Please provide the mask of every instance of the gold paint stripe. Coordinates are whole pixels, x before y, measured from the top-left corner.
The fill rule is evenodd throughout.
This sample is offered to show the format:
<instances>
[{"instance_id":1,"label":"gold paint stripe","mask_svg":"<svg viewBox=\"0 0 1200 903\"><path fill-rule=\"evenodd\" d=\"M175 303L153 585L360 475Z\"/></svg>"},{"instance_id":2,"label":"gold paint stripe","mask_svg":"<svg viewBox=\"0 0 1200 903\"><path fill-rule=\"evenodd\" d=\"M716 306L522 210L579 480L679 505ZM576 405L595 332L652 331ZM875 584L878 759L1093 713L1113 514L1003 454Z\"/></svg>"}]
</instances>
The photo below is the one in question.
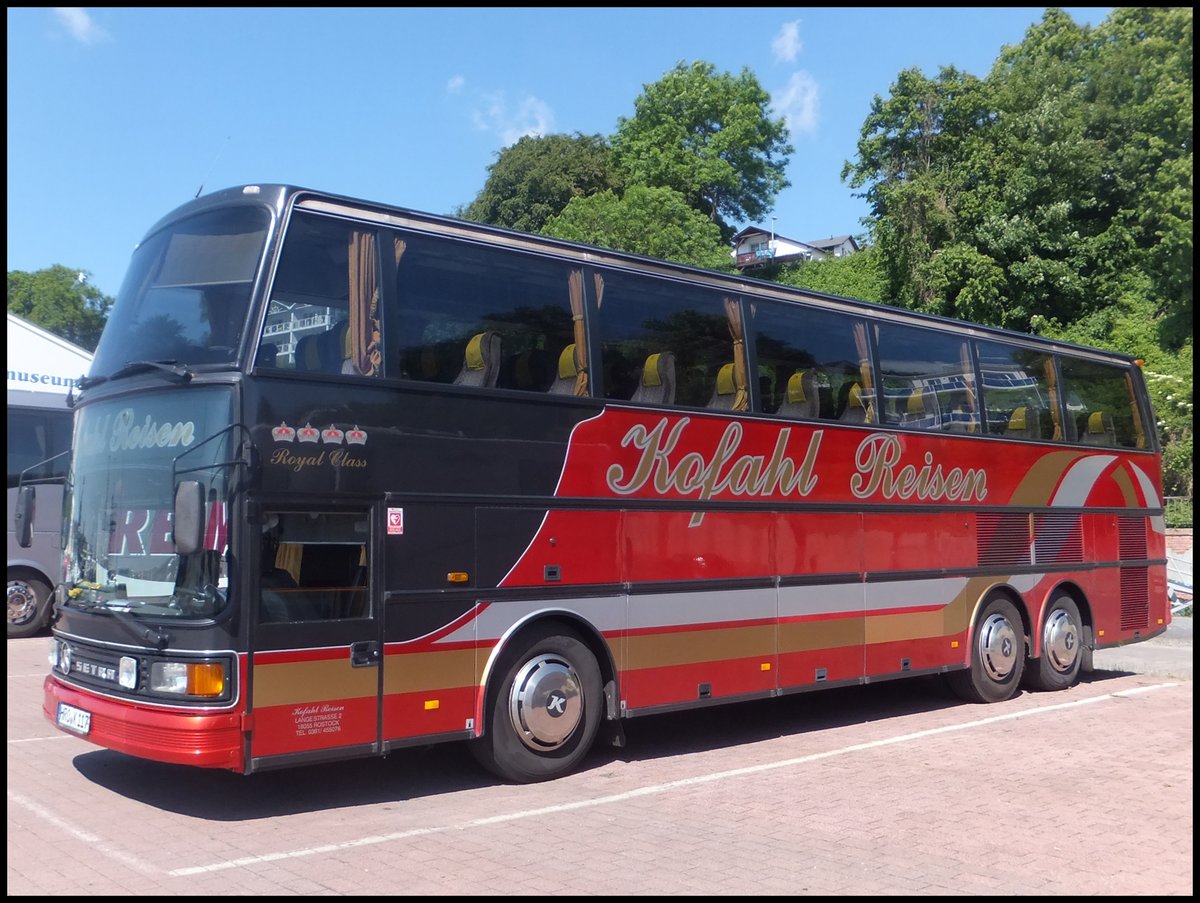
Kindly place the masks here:
<instances>
[{"instance_id":1,"label":"gold paint stripe","mask_svg":"<svg viewBox=\"0 0 1200 903\"><path fill-rule=\"evenodd\" d=\"M625 668L630 669L682 665L774 654L776 633L773 625L750 627L676 632L628 637L626 641Z\"/></svg>"},{"instance_id":2,"label":"gold paint stripe","mask_svg":"<svg viewBox=\"0 0 1200 903\"><path fill-rule=\"evenodd\" d=\"M864 619L859 617L828 620L784 623L780 625L780 636L779 645L781 654L811 651L829 648L839 648L862 645L864 638Z\"/></svg>"},{"instance_id":3,"label":"gold paint stripe","mask_svg":"<svg viewBox=\"0 0 1200 903\"><path fill-rule=\"evenodd\" d=\"M877 616L866 620L866 642L869 644L942 637L945 629L945 620L943 610L923 612L908 612Z\"/></svg>"},{"instance_id":4,"label":"gold paint stripe","mask_svg":"<svg viewBox=\"0 0 1200 903\"><path fill-rule=\"evenodd\" d=\"M384 661L384 695L408 693L478 684L480 680L473 649L462 649L433 652L386 655Z\"/></svg>"},{"instance_id":5,"label":"gold paint stripe","mask_svg":"<svg viewBox=\"0 0 1200 903\"><path fill-rule=\"evenodd\" d=\"M1084 456L1082 452L1060 451L1048 454L1035 462L1013 492L1007 503L1012 506L1038 507L1047 505L1064 472L1075 461Z\"/></svg>"},{"instance_id":6,"label":"gold paint stripe","mask_svg":"<svg viewBox=\"0 0 1200 903\"><path fill-rule=\"evenodd\" d=\"M1119 488L1123 496L1126 507L1138 507L1135 491L1128 473L1122 467L1118 467L1112 474L1112 478Z\"/></svg>"},{"instance_id":7,"label":"gold paint stripe","mask_svg":"<svg viewBox=\"0 0 1200 903\"><path fill-rule=\"evenodd\" d=\"M350 699L376 696L378 691L378 672L376 667L351 668L348 653L346 659L337 661L303 662L258 665L254 666L253 703L256 708L312 702Z\"/></svg>"}]
</instances>

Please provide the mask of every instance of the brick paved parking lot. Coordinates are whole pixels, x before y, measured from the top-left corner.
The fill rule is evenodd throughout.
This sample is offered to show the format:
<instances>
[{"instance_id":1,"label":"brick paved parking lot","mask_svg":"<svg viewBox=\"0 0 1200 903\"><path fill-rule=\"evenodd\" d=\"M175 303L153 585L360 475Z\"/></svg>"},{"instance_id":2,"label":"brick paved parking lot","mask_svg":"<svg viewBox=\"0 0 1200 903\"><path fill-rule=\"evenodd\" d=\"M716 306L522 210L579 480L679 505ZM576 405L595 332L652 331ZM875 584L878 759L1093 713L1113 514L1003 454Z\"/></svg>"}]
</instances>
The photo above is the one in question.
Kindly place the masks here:
<instances>
[{"instance_id":1,"label":"brick paved parking lot","mask_svg":"<svg viewBox=\"0 0 1200 903\"><path fill-rule=\"evenodd\" d=\"M389 757L246 776L140 762L60 734L41 718L40 703L48 637L8 641L8 804L7 883L8 895L716 894L1193 895L1193 683L1187 679L1121 670L1097 671L1067 693L1028 694L994 706L971 706L948 696L937 679L920 679L630 721L625 749L598 748L581 772L553 783L525 786L502 785L483 773L460 745L407 751Z\"/></svg>"}]
</instances>

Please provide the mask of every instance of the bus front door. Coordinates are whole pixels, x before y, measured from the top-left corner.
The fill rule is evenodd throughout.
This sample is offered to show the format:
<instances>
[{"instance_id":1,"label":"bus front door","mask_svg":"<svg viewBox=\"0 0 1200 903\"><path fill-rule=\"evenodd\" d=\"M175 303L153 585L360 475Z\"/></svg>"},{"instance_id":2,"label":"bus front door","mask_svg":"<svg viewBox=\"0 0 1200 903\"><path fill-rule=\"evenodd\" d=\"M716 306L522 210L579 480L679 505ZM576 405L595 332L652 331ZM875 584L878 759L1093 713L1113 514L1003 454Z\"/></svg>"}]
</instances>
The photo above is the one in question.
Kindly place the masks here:
<instances>
[{"instance_id":1,"label":"bus front door","mask_svg":"<svg viewBox=\"0 0 1200 903\"><path fill-rule=\"evenodd\" d=\"M371 551L375 517L373 509L301 510L263 507L257 593L252 594L256 609L252 619L254 634L249 662L250 768L378 753L380 749L381 638L379 608L372 573Z\"/></svg>"}]
</instances>

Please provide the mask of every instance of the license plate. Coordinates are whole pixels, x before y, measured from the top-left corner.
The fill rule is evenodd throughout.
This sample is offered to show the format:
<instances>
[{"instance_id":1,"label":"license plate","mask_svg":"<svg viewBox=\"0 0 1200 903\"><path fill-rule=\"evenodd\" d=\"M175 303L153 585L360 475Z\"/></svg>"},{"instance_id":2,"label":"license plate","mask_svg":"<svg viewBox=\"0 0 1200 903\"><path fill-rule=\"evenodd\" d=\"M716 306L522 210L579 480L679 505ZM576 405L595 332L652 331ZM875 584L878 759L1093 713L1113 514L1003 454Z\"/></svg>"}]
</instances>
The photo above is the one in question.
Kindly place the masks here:
<instances>
[{"instance_id":1,"label":"license plate","mask_svg":"<svg viewBox=\"0 0 1200 903\"><path fill-rule=\"evenodd\" d=\"M57 710L57 725L66 730L81 735L89 734L91 716L89 712L64 703L59 703Z\"/></svg>"}]
</instances>

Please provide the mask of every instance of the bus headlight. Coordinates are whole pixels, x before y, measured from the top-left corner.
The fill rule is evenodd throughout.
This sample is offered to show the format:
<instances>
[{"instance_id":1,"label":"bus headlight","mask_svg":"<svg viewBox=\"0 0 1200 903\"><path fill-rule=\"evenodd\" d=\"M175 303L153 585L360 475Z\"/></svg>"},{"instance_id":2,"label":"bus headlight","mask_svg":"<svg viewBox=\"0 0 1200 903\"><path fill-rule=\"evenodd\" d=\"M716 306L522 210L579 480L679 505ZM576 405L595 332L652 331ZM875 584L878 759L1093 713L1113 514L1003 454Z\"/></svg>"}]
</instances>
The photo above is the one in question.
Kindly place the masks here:
<instances>
[{"instance_id":1,"label":"bus headlight","mask_svg":"<svg viewBox=\"0 0 1200 903\"><path fill-rule=\"evenodd\" d=\"M152 692L201 697L219 697L225 692L226 680L224 664L217 662L189 663L185 662L153 662L150 668L149 688Z\"/></svg>"},{"instance_id":2,"label":"bus headlight","mask_svg":"<svg viewBox=\"0 0 1200 903\"><path fill-rule=\"evenodd\" d=\"M138 673L137 660L129 656L122 656L119 661L118 676L118 682L123 688L130 689L136 689L137 685Z\"/></svg>"},{"instance_id":3,"label":"bus headlight","mask_svg":"<svg viewBox=\"0 0 1200 903\"><path fill-rule=\"evenodd\" d=\"M55 638L51 640L48 653L48 660L51 670L54 670L58 664L60 656L62 643L59 639Z\"/></svg>"}]
</instances>

